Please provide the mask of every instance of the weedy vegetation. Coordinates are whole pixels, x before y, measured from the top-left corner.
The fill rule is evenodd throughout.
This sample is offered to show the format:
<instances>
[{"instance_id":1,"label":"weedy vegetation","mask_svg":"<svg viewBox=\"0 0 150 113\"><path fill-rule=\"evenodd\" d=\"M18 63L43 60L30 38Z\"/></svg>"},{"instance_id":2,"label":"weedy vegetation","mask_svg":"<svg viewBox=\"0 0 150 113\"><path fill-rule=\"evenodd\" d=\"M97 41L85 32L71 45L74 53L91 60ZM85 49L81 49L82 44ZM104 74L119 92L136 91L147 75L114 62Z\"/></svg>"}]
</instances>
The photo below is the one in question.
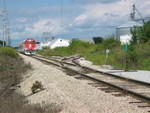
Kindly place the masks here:
<instances>
[{"instance_id":1,"label":"weedy vegetation","mask_svg":"<svg viewBox=\"0 0 150 113\"><path fill-rule=\"evenodd\" d=\"M18 85L22 78L21 75L27 71L27 70L32 69L30 63L25 64L23 60L15 50L9 47L3 47L1 48L0 49L0 113L57 113L61 111L61 108L52 103L53 104L48 105L42 104L44 105L35 104L37 105L30 105L23 95L16 93L14 88L12 87L19 87Z\"/></svg>"},{"instance_id":2,"label":"weedy vegetation","mask_svg":"<svg viewBox=\"0 0 150 113\"><path fill-rule=\"evenodd\" d=\"M43 90L44 88L41 82L37 81L35 81L35 84L34 82L31 88L31 90L33 94L37 92L39 90Z\"/></svg>"},{"instance_id":3,"label":"weedy vegetation","mask_svg":"<svg viewBox=\"0 0 150 113\"><path fill-rule=\"evenodd\" d=\"M53 49L52 50L48 48L38 51L38 53L43 55L50 56L56 55L67 56L72 55L79 54L83 55L86 59L93 62L93 64L98 65L105 65L103 64L111 65L116 68L121 69L125 69L126 65L126 61L128 65L128 69L133 70L150 70L150 21L146 23L141 27L135 27L131 30L132 38L130 45L128 45L128 49L126 53L124 50L124 47L125 46L121 45L120 41L116 40L114 35L112 35L105 37L102 40L102 37L93 37L95 44L78 40L72 40L71 44L67 47L60 47ZM108 49L110 50L110 52L106 61L106 50Z\"/></svg>"}]
</instances>

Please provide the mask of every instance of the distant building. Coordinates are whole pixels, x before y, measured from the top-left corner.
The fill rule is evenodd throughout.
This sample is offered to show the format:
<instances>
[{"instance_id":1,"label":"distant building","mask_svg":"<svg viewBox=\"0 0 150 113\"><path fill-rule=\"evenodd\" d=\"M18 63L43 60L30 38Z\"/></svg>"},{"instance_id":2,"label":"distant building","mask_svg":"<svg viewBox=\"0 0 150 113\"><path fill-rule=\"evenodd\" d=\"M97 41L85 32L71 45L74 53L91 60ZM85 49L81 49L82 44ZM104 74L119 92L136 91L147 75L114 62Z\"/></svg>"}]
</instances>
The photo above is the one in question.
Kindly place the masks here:
<instances>
[{"instance_id":1,"label":"distant building","mask_svg":"<svg viewBox=\"0 0 150 113\"><path fill-rule=\"evenodd\" d=\"M54 39L50 44L49 46L51 50L52 49L53 49L57 47L68 47L70 45L70 41L65 39L57 38L59 39Z\"/></svg>"},{"instance_id":2,"label":"distant building","mask_svg":"<svg viewBox=\"0 0 150 113\"><path fill-rule=\"evenodd\" d=\"M130 32L133 27L136 26L141 26L143 25L134 21L130 21L122 25L117 27L116 30L116 39L120 40L120 37L124 35L131 35L131 32Z\"/></svg>"},{"instance_id":3,"label":"distant building","mask_svg":"<svg viewBox=\"0 0 150 113\"><path fill-rule=\"evenodd\" d=\"M42 42L39 44L37 44L37 49L42 49L44 47L50 47L48 48L53 49L57 47L66 47L70 45L70 41L65 39L57 38L59 39L53 39L52 41Z\"/></svg>"},{"instance_id":4,"label":"distant building","mask_svg":"<svg viewBox=\"0 0 150 113\"><path fill-rule=\"evenodd\" d=\"M132 35L122 35L121 34L120 39L122 45L125 44L130 44L131 38L132 40Z\"/></svg>"}]
</instances>

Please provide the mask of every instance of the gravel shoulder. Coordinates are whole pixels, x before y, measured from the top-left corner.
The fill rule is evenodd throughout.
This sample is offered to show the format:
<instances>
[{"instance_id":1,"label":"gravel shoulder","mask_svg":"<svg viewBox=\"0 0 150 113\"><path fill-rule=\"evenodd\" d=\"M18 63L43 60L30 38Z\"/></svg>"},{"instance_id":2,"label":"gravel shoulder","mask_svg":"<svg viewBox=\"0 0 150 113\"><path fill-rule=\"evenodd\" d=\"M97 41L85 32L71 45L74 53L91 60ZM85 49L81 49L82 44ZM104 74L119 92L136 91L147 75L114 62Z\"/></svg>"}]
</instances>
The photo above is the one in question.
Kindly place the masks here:
<instances>
[{"instance_id":1,"label":"gravel shoulder","mask_svg":"<svg viewBox=\"0 0 150 113\"><path fill-rule=\"evenodd\" d=\"M57 67L47 65L30 57L22 55L21 56L24 60L26 63L30 63L33 69L27 72L27 73L23 75L23 80L20 84L21 88L18 91L24 95L25 95L28 101L32 104L38 104L36 103L43 104L49 104L54 103L58 106L63 108L64 109L60 112L63 113L143 113L147 112L148 109L143 108L145 109L139 108L138 109L137 104L129 104L129 102L133 102L137 100L129 96L121 97L115 97L109 93L106 93L90 85L88 85L86 80L78 80L73 77L66 75L61 69L55 68ZM32 85L36 80L41 81L45 89L39 92L32 95L31 89Z\"/></svg>"}]
</instances>

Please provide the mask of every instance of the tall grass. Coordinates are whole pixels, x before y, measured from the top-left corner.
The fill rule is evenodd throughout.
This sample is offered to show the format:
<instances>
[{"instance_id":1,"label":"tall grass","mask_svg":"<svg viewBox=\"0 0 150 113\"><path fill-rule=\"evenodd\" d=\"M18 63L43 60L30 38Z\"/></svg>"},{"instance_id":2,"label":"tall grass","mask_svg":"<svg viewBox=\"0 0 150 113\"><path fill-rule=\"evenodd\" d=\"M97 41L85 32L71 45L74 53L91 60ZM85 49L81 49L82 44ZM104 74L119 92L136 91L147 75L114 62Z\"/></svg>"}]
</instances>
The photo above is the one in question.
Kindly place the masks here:
<instances>
[{"instance_id":1,"label":"tall grass","mask_svg":"<svg viewBox=\"0 0 150 113\"><path fill-rule=\"evenodd\" d=\"M52 50L47 48L45 50L45 48L42 50L38 51L39 54L48 55L65 55L65 56L77 54L82 54L91 53L92 52L94 48L94 44L88 43L81 41L77 40L73 40L71 44L67 47L60 47L53 49Z\"/></svg>"},{"instance_id":2,"label":"tall grass","mask_svg":"<svg viewBox=\"0 0 150 113\"><path fill-rule=\"evenodd\" d=\"M52 50L47 48L47 50L42 50L38 52L39 54L50 55L60 55L65 56L79 54L83 55L86 59L91 61L96 65L102 65L106 64L108 65L112 65L116 68L121 69L125 69L126 60L127 60L129 69L141 69L150 70L150 46L150 42L140 45L139 44L135 45L128 46L128 48L129 48L127 52L124 51L124 49L123 45L120 44L120 41L114 39L114 36L110 36L110 37L104 40L103 41L102 43L98 44L92 44L90 43L77 40L73 40L69 47L62 47L56 48ZM106 61L106 49L110 49L110 52Z\"/></svg>"},{"instance_id":3,"label":"tall grass","mask_svg":"<svg viewBox=\"0 0 150 113\"><path fill-rule=\"evenodd\" d=\"M0 49L0 55L3 56L7 56L15 58L18 58L19 54L18 56L17 50L16 52L13 48L7 47L3 47L1 48Z\"/></svg>"},{"instance_id":4,"label":"tall grass","mask_svg":"<svg viewBox=\"0 0 150 113\"><path fill-rule=\"evenodd\" d=\"M136 45L136 47L135 51L137 56L136 56L138 60L137 59L138 68L141 69L150 70L150 39L149 42L142 44Z\"/></svg>"}]
</instances>

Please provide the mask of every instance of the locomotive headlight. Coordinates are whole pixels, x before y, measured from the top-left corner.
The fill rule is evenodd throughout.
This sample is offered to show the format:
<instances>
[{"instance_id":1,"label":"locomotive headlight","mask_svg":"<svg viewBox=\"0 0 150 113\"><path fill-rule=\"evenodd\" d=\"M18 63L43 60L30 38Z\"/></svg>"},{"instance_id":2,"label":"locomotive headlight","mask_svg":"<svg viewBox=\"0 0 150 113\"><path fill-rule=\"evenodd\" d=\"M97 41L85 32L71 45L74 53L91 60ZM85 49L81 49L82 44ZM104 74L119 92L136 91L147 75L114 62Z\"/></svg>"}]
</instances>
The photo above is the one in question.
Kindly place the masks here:
<instances>
[{"instance_id":1,"label":"locomotive headlight","mask_svg":"<svg viewBox=\"0 0 150 113\"><path fill-rule=\"evenodd\" d=\"M31 46L33 45L29 44L29 48L33 47Z\"/></svg>"}]
</instances>

